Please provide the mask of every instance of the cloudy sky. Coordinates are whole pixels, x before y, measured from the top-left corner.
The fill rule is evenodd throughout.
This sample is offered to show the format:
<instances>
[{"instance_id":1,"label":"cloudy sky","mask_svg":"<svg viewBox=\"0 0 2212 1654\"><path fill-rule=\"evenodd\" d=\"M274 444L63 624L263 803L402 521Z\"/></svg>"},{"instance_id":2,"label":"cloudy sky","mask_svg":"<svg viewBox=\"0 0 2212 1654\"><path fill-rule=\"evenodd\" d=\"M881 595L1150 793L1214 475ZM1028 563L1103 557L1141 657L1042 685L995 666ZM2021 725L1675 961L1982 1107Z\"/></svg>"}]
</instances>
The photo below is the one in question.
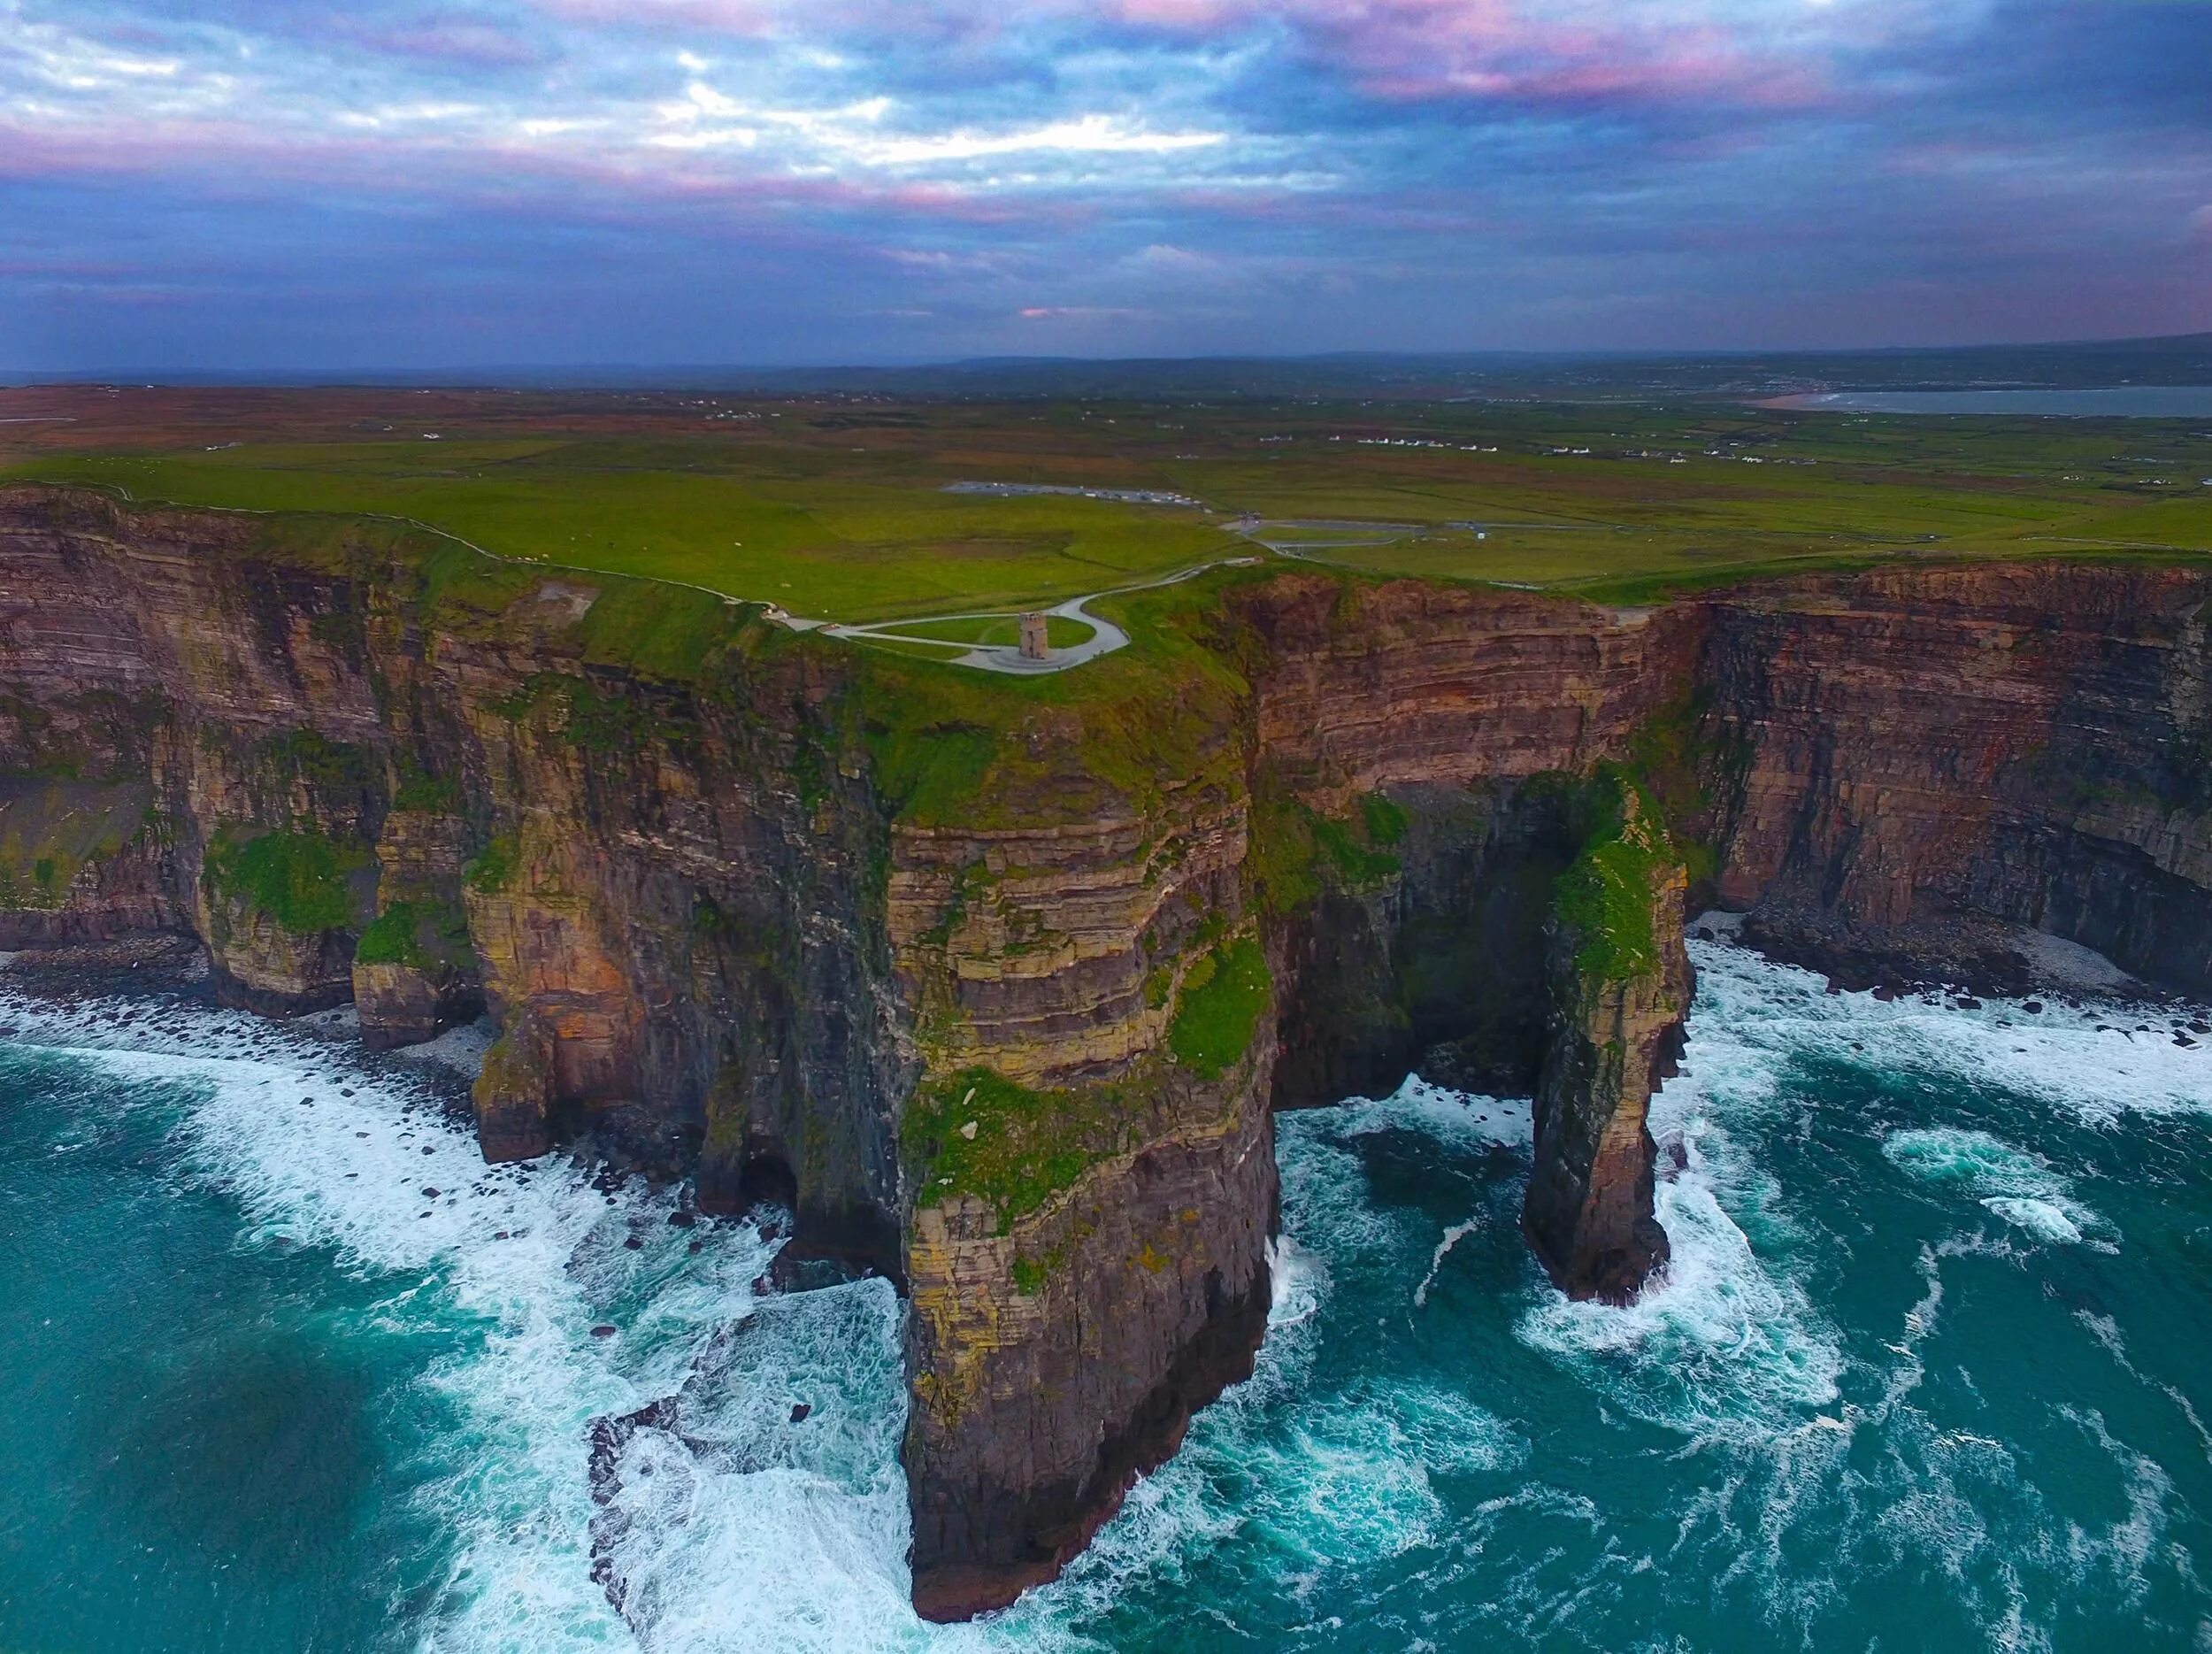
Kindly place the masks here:
<instances>
[{"instance_id":1,"label":"cloudy sky","mask_svg":"<svg viewBox=\"0 0 2212 1654\"><path fill-rule=\"evenodd\" d=\"M1004 352L1113 355L1384 349L1778 347L2116 335L2212 328L2212 4L2205 0L0 0L0 369L893 361Z\"/></svg>"}]
</instances>

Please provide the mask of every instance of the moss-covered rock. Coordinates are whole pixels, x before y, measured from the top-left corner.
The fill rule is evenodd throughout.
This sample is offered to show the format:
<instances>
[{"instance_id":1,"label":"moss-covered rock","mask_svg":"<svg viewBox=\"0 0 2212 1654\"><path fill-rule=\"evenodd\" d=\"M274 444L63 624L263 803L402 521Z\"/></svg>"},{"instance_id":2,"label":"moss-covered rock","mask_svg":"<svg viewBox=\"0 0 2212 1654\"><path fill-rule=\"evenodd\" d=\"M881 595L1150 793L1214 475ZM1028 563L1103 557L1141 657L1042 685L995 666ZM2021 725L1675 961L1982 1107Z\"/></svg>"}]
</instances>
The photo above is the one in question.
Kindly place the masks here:
<instances>
[{"instance_id":1,"label":"moss-covered rock","mask_svg":"<svg viewBox=\"0 0 2212 1654\"><path fill-rule=\"evenodd\" d=\"M1075 1183L1093 1164L1125 1148L1136 1114L1133 1098L1122 1086L1095 1085L1034 1090L984 1067L972 1067L924 1085L907 1106L901 1135L920 1204L938 1204L973 1196L993 1208L1000 1233Z\"/></svg>"},{"instance_id":2,"label":"moss-covered rock","mask_svg":"<svg viewBox=\"0 0 2212 1654\"><path fill-rule=\"evenodd\" d=\"M261 832L231 823L219 830L204 855L204 877L211 905L229 909L233 918L265 918L280 929L300 937L349 927L357 912L352 876L368 866L370 858L365 847L337 841L311 829Z\"/></svg>"},{"instance_id":3,"label":"moss-covered rock","mask_svg":"<svg viewBox=\"0 0 2212 1654\"><path fill-rule=\"evenodd\" d=\"M1216 1080L1247 1056L1261 1017L1270 1004L1273 984L1267 960L1256 937L1247 933L1222 944L1195 961L1185 974L1167 1042L1178 1062L1206 1080Z\"/></svg>"}]
</instances>

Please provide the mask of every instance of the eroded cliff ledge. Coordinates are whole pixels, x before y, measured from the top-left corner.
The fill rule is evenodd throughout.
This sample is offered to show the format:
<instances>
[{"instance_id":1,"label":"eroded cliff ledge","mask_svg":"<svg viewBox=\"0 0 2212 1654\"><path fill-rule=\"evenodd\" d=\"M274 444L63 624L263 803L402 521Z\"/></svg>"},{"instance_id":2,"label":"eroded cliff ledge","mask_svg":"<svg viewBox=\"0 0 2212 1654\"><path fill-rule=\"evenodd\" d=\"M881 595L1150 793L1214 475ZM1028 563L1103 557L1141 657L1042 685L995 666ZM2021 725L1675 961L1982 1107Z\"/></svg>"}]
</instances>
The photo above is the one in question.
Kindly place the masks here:
<instances>
[{"instance_id":1,"label":"eroded cliff ledge","mask_svg":"<svg viewBox=\"0 0 2212 1654\"><path fill-rule=\"evenodd\" d=\"M1276 1190L1270 1112L1392 1085L1414 1065L1541 1100L1526 1225L1535 1249L1567 1290L1624 1297L1663 1255L1643 1117L1688 1003L1682 904L1716 896L1801 958L1909 961L1931 926L1978 912L2091 943L2142 975L2212 992L2212 709L2204 571L2139 563L1906 568L1772 582L1630 609L1500 592L1255 569L1125 604L1137 647L1058 679L1004 683L786 635L704 594L508 565L390 525L127 510L96 495L0 492L0 947L178 934L203 942L226 997L275 1012L354 1000L368 1038L409 1042L488 1004L503 1030L476 1093L485 1152L502 1158L572 1142L662 1175L692 1174L709 1210L768 1195L796 1209L799 1246L859 1259L906 1285L916 1602L948 1619L1000 1604L1059 1567L1220 1387L1247 1372L1264 1318Z\"/></svg>"}]
</instances>

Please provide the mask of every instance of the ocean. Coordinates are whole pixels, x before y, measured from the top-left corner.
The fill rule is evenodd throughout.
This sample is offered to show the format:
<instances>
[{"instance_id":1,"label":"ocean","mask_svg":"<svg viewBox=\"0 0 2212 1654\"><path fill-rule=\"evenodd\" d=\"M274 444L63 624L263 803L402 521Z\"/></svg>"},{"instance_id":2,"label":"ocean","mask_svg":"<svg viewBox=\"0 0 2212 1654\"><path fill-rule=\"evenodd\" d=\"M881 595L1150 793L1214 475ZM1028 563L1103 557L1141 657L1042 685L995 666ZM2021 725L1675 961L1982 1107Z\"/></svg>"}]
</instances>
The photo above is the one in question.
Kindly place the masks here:
<instances>
[{"instance_id":1,"label":"ocean","mask_svg":"<svg viewBox=\"0 0 2212 1654\"><path fill-rule=\"evenodd\" d=\"M2212 1047L2171 1017L2093 1003L1876 1001L1721 943L1693 943L1701 981L1684 1072L1655 1104L1670 1276L1631 1310L1566 1303L1530 1262L1515 1225L1530 1155L1528 1104L1423 1086L1279 1119L1284 1215L1271 1323L1254 1379L1221 1398L1063 1580L976 1626L925 1627L907 1609L898 1302L880 1281L778 1297L756 1289L779 1242L751 1223L671 1224L674 1194L600 1184L569 1164L484 1168L447 1081L295 1028L160 997L57 1006L0 990L0 1648L15 1654L142 1650L2195 1650L2212 1641ZM620 1495L594 1502L590 1427L672 1392L703 1363L680 1435L641 1429L619 1449Z\"/></svg>"},{"instance_id":2,"label":"ocean","mask_svg":"<svg viewBox=\"0 0 2212 1654\"><path fill-rule=\"evenodd\" d=\"M2212 417L2212 387L2123 386L2077 389L2016 388L1923 391L1850 391L1814 394L1784 399L1776 404L1812 410L1904 414L2195 419Z\"/></svg>"}]
</instances>

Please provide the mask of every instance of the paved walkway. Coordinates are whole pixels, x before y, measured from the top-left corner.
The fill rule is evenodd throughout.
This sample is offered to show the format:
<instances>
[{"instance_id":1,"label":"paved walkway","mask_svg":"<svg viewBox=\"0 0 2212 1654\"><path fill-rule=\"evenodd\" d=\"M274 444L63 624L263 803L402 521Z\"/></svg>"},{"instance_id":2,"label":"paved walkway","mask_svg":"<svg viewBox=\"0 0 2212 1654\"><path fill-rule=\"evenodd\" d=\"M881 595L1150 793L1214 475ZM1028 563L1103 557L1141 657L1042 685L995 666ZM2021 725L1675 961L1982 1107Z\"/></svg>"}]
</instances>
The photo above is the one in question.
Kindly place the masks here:
<instances>
[{"instance_id":1,"label":"paved walkway","mask_svg":"<svg viewBox=\"0 0 2212 1654\"><path fill-rule=\"evenodd\" d=\"M1080 643L1051 650L1043 660L1022 657L1018 644L980 645L915 635L899 628L946 621L1015 619L1023 612L989 612L917 617L898 621L854 625L817 623L811 627L824 635L864 642L875 641L928 646L950 651L949 663L1010 675L1041 675L1064 671L1126 646L1132 641L1121 627L1087 612L1086 605L1102 597L1161 588L1192 579L1216 567L1249 565L1262 560L1256 558L1239 558L1207 563L1161 580L1080 596L1042 611L1045 614L1073 620L1091 627L1091 636Z\"/></svg>"}]
</instances>

